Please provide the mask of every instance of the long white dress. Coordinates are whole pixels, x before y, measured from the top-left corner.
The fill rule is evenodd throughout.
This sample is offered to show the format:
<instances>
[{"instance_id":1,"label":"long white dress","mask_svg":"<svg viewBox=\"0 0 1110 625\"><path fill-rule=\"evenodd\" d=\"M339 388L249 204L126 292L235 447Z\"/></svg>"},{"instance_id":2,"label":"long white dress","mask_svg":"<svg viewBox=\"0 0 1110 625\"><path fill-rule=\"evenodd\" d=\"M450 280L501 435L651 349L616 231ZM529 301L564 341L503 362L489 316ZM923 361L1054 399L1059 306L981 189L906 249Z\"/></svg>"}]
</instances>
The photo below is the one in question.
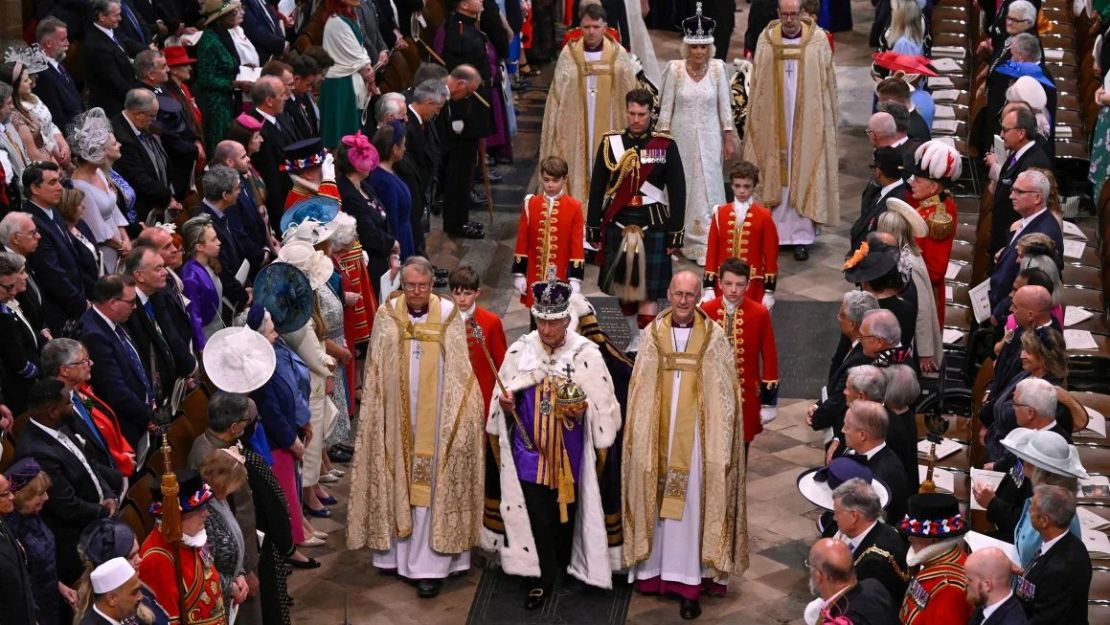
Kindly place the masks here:
<instances>
[{"instance_id":1,"label":"long white dress","mask_svg":"<svg viewBox=\"0 0 1110 625\"><path fill-rule=\"evenodd\" d=\"M705 77L695 81L687 72L685 60L670 61L664 70L660 112L657 128L672 135L679 148L686 180L685 241L683 252L688 258L704 266L709 229L714 207L725 202L722 149L722 131L733 128L729 78L723 61L711 58Z\"/></svg>"},{"instance_id":2,"label":"long white dress","mask_svg":"<svg viewBox=\"0 0 1110 625\"><path fill-rule=\"evenodd\" d=\"M470 551L454 555L438 553L431 548L432 530L432 516L430 507L412 506L412 534L404 539L393 538L389 551L373 551L372 564L378 568L396 570L400 576L410 579L442 579L453 573L467 570L470 565ZM432 401L441 406L441 394L443 382L443 367L440 361L437 384L434 393L427 389L421 389L419 384L410 383L409 396L411 411L412 427L414 432L420 401ZM418 341L409 341L409 380L416 381L420 375L420 358L436 356L433 352L428 354ZM447 301L441 301L441 323L449 318L453 305ZM412 324L425 322L426 314L411 317ZM437 413L436 433L440 431L441 409ZM432 467L439 467L438 446ZM432 492L434 492L437 475L432 473Z\"/></svg>"},{"instance_id":3,"label":"long white dress","mask_svg":"<svg viewBox=\"0 0 1110 625\"><path fill-rule=\"evenodd\" d=\"M119 228L129 226L128 222L118 207L117 200L117 193L102 171L98 169L96 175L107 189L106 190L82 180L76 179L72 181L74 188L85 192L84 207L82 219L90 229L101 254L102 266L105 273L114 273L120 260L118 251L108 246L107 241L120 238Z\"/></svg>"}]
</instances>

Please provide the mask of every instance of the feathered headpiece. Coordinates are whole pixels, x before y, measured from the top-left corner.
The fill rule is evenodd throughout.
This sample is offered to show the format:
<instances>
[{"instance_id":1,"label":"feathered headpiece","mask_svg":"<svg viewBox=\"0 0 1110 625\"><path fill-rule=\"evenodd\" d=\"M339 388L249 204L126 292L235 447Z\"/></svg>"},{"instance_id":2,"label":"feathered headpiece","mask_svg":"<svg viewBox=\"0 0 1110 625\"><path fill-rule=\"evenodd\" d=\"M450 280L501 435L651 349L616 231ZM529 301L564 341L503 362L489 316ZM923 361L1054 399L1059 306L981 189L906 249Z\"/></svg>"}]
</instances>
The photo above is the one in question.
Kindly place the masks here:
<instances>
[{"instance_id":1,"label":"feathered headpiece","mask_svg":"<svg viewBox=\"0 0 1110 625\"><path fill-rule=\"evenodd\" d=\"M113 135L112 126L103 109L97 107L88 110L75 118L70 127L69 142L73 150L81 160L91 163L99 164L104 160L106 147L109 137Z\"/></svg>"},{"instance_id":2,"label":"feathered headpiece","mask_svg":"<svg viewBox=\"0 0 1110 625\"><path fill-rule=\"evenodd\" d=\"M344 136L340 142L347 147L347 159L355 170L365 173L374 170L380 162L380 155L368 138L359 130L355 134Z\"/></svg>"},{"instance_id":3,"label":"feathered headpiece","mask_svg":"<svg viewBox=\"0 0 1110 625\"><path fill-rule=\"evenodd\" d=\"M33 74L45 71L49 65L47 56L41 50L37 44L25 47L10 47L5 51L4 58L4 63L15 63L12 73L13 77L18 76L22 72Z\"/></svg>"},{"instance_id":4,"label":"feathered headpiece","mask_svg":"<svg viewBox=\"0 0 1110 625\"><path fill-rule=\"evenodd\" d=\"M916 149L914 156L915 166L914 175L938 181L950 182L960 178L962 171L961 155L953 146L938 140L931 140L924 143Z\"/></svg>"}]
</instances>

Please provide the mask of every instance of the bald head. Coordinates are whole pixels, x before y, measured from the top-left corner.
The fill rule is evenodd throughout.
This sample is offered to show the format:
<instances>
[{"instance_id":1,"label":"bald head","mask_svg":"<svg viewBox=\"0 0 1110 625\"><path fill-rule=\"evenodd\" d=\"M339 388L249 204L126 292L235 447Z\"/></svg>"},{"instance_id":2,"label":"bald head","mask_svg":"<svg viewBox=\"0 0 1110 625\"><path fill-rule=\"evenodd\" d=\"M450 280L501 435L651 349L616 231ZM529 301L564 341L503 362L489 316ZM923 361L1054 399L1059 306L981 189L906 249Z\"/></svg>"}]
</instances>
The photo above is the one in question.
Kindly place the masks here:
<instances>
[{"instance_id":1,"label":"bald head","mask_svg":"<svg viewBox=\"0 0 1110 625\"><path fill-rule=\"evenodd\" d=\"M965 570L968 578L967 593L968 601L974 605L989 605L998 602L1009 593L1014 564L999 548L989 547L976 550L969 555L965 563Z\"/></svg>"},{"instance_id":2,"label":"bald head","mask_svg":"<svg viewBox=\"0 0 1110 625\"><path fill-rule=\"evenodd\" d=\"M809 550L810 584L811 590L814 594L823 598L828 598L844 587L853 582L855 578L852 555L847 545L838 539L826 538L817 541Z\"/></svg>"},{"instance_id":3,"label":"bald head","mask_svg":"<svg viewBox=\"0 0 1110 625\"><path fill-rule=\"evenodd\" d=\"M1039 285L1026 285L1016 290L1013 296L1011 308L1017 322L1023 328L1034 328L1049 322L1053 305L1051 293L1044 287Z\"/></svg>"},{"instance_id":4,"label":"bald head","mask_svg":"<svg viewBox=\"0 0 1110 625\"><path fill-rule=\"evenodd\" d=\"M674 274L667 291L667 297L671 307L673 320L682 323L689 323L693 318L695 309L701 297L701 280L693 271L683 270Z\"/></svg>"}]
</instances>

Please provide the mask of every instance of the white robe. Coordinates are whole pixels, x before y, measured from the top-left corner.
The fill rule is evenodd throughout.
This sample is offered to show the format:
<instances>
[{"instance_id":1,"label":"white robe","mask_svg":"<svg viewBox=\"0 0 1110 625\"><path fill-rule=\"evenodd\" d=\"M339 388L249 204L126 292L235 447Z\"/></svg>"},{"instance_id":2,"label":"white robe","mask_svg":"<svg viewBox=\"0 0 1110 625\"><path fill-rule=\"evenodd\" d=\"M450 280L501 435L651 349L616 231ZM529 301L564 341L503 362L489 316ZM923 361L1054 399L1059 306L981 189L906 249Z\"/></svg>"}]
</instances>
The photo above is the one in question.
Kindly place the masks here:
<instances>
[{"instance_id":1,"label":"white robe","mask_svg":"<svg viewBox=\"0 0 1110 625\"><path fill-rule=\"evenodd\" d=\"M660 85L661 74L651 38L643 18L640 0L625 0L626 14L629 32L629 51L639 59L645 76L654 85Z\"/></svg>"},{"instance_id":2,"label":"white robe","mask_svg":"<svg viewBox=\"0 0 1110 625\"><path fill-rule=\"evenodd\" d=\"M442 579L453 573L467 570L470 566L470 551L455 555L446 555L435 552L431 547L432 527L432 514L428 507L412 506L411 510L412 516L412 534L404 539L393 539L389 551L374 551L372 558L373 566L384 569L395 569L400 576L410 579ZM419 401L433 401L439 406L442 389L443 375L442 361L439 366L435 393L423 392L418 383L421 357L433 355L417 341L409 341L410 356L409 361L409 398L411 409L412 428L415 433ZM441 322L446 322L454 306L446 299L441 299ZM411 317L413 324L426 321L427 314L419 317ZM439 420L443 411L437 411L435 432L440 432ZM439 466L438 451L432 467ZM436 476L433 472L432 492L434 493Z\"/></svg>"},{"instance_id":3,"label":"white robe","mask_svg":"<svg viewBox=\"0 0 1110 625\"><path fill-rule=\"evenodd\" d=\"M797 210L789 204L789 186L783 186L780 204L772 209L772 216L779 234L780 245L808 245L814 242L816 234L815 225L812 220L799 214ZM783 65L784 78L783 85L783 109L785 116L786 138L785 145L790 146L792 142L796 96L797 92L798 60L784 60ZM799 44L800 38L784 38L782 43L795 45ZM793 155L788 148L786 172L791 171L790 166Z\"/></svg>"},{"instance_id":4,"label":"white robe","mask_svg":"<svg viewBox=\"0 0 1110 625\"><path fill-rule=\"evenodd\" d=\"M660 577L665 581L700 587L704 578L712 576L701 563L701 482L702 470L701 449L698 428L694 428L693 447L691 453L687 491L682 520L660 518L656 520L651 551L648 559L632 568L629 573L629 580L634 581ZM677 413L682 372L674 371L672 380L671 411L668 456L674 441L675 418ZM692 328L672 328L675 351L684 351L690 337Z\"/></svg>"}]
</instances>

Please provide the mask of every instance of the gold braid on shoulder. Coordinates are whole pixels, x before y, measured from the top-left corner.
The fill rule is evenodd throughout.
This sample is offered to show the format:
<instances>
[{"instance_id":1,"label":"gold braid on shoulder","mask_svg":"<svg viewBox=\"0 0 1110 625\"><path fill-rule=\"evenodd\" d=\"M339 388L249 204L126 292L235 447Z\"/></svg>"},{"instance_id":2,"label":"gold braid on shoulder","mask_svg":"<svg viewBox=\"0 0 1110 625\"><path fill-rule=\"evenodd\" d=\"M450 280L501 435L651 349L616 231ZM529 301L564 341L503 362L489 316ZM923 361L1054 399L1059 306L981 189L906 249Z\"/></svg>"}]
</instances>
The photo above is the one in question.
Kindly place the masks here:
<instances>
[{"instance_id":1,"label":"gold braid on shoulder","mask_svg":"<svg viewBox=\"0 0 1110 625\"><path fill-rule=\"evenodd\" d=\"M856 566L869 554L873 554L887 561L895 573L903 582L908 581L910 577L908 572L902 570L895 558L891 553L875 545L872 545L862 552L855 560L853 564Z\"/></svg>"},{"instance_id":2,"label":"gold braid on shoulder","mask_svg":"<svg viewBox=\"0 0 1110 625\"><path fill-rule=\"evenodd\" d=\"M607 186L606 191L606 195L610 196L614 195L624 181L626 177L632 176L634 186L638 186L639 182L639 175L640 163L638 151L634 149L626 149L621 155L616 163L613 162L610 154L610 150L604 150L605 164L607 168L610 172L619 172L616 180Z\"/></svg>"}]
</instances>

